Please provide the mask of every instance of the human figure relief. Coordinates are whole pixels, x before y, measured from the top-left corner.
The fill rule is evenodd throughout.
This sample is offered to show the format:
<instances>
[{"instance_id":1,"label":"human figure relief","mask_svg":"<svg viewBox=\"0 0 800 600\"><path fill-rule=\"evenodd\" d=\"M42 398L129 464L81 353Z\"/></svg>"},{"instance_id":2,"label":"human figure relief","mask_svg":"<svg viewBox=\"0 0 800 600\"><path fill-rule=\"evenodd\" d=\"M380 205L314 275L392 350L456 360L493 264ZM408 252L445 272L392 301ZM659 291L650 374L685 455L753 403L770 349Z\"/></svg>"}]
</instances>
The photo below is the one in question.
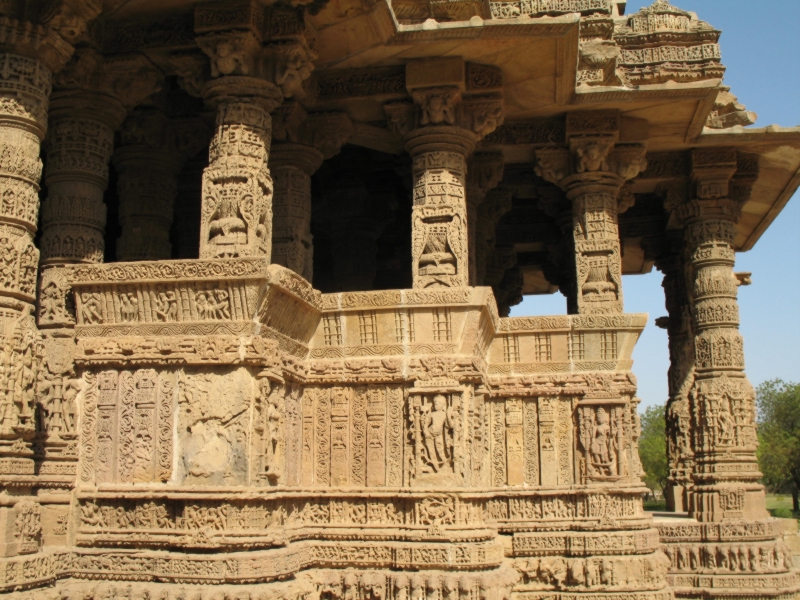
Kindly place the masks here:
<instances>
[{"instance_id":1,"label":"human figure relief","mask_svg":"<svg viewBox=\"0 0 800 600\"><path fill-rule=\"evenodd\" d=\"M577 173L603 171L608 171L608 165L606 159L607 150L596 143L592 143L582 147L577 147L576 152L578 156L578 163Z\"/></svg>"},{"instance_id":2,"label":"human figure relief","mask_svg":"<svg viewBox=\"0 0 800 600\"><path fill-rule=\"evenodd\" d=\"M419 261L419 274L425 276L448 275L452 275L456 274L456 258L449 246L447 236L447 229L438 227L431 226L428 231L425 247Z\"/></svg>"},{"instance_id":3,"label":"human figure relief","mask_svg":"<svg viewBox=\"0 0 800 600\"><path fill-rule=\"evenodd\" d=\"M247 226L240 210L238 190L220 190L219 201L214 210L209 223L209 241L213 244L225 248L229 247L232 252L227 254L221 247L222 252L217 255L224 257L235 257L236 246L245 245L247 241Z\"/></svg>"},{"instance_id":4,"label":"human figure relief","mask_svg":"<svg viewBox=\"0 0 800 600\"><path fill-rule=\"evenodd\" d=\"M176 321L177 319L177 298L175 292L171 291L162 291L158 293L155 304L155 311L159 320L167 322Z\"/></svg>"},{"instance_id":5,"label":"human figure relief","mask_svg":"<svg viewBox=\"0 0 800 600\"><path fill-rule=\"evenodd\" d=\"M592 432L591 452L592 464L596 471L603 475L612 475L613 449L613 445L612 427L609 415L601 406L596 412L595 421Z\"/></svg>"},{"instance_id":6,"label":"human figure relief","mask_svg":"<svg viewBox=\"0 0 800 600\"><path fill-rule=\"evenodd\" d=\"M425 101L422 108L421 125L433 125L444 124L451 125L455 124L455 105L454 107L455 95L453 91L430 95Z\"/></svg>"},{"instance_id":7,"label":"human figure relief","mask_svg":"<svg viewBox=\"0 0 800 600\"><path fill-rule=\"evenodd\" d=\"M119 298L121 306L120 309L121 320L124 322L136 322L138 319L138 306L139 302L137 296L133 293L121 293Z\"/></svg>"},{"instance_id":8,"label":"human figure relief","mask_svg":"<svg viewBox=\"0 0 800 600\"><path fill-rule=\"evenodd\" d=\"M81 305L81 313L84 323L91 324L103 323L101 299L99 293L83 293L81 296L82 307Z\"/></svg>"},{"instance_id":9,"label":"human figure relief","mask_svg":"<svg viewBox=\"0 0 800 600\"><path fill-rule=\"evenodd\" d=\"M423 406L424 413L423 418L423 432L426 463L434 472L439 472L444 465L451 461L453 453L452 437L453 421L452 416L447 408L447 401L444 395L439 394L434 396L432 410L430 405Z\"/></svg>"},{"instance_id":10,"label":"human figure relief","mask_svg":"<svg viewBox=\"0 0 800 600\"><path fill-rule=\"evenodd\" d=\"M42 288L40 296L40 322L49 322L59 320L65 320L69 318L64 306L65 302L65 292L60 287L56 281L51 281Z\"/></svg>"},{"instance_id":11,"label":"human figure relief","mask_svg":"<svg viewBox=\"0 0 800 600\"><path fill-rule=\"evenodd\" d=\"M248 65L246 64L244 51L236 48L232 42L226 40L222 40L217 43L215 50L215 56L212 61L212 74L214 77L231 75L235 74L240 75L248 75L249 71Z\"/></svg>"}]
</instances>

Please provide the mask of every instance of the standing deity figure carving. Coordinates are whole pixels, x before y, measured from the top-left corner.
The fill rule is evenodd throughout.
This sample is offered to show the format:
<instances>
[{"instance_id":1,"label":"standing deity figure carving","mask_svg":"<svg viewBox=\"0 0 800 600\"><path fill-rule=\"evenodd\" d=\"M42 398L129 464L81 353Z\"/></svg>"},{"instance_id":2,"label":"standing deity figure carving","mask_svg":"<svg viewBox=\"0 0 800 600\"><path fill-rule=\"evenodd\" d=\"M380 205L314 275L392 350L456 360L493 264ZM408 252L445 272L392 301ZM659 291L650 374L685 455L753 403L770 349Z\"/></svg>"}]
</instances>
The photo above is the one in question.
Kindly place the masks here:
<instances>
[{"instance_id":1,"label":"standing deity figure carving","mask_svg":"<svg viewBox=\"0 0 800 600\"><path fill-rule=\"evenodd\" d=\"M438 394L433 397L432 404L423 404L421 409L423 416L423 434L425 442L426 457L425 462L435 472L439 472L442 467L451 462L453 455L453 440L452 436L453 424L450 411L447 406L447 400L444 395Z\"/></svg>"}]
</instances>

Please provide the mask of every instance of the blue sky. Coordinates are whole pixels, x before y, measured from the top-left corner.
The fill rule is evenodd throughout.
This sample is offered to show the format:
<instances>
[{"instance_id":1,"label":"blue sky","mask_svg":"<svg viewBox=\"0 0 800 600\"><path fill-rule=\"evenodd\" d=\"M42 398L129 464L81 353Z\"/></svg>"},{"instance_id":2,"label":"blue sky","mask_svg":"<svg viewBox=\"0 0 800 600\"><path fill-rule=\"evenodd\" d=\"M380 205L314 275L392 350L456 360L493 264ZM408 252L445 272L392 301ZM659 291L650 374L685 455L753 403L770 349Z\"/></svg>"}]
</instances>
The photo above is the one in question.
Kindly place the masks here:
<instances>
[{"instance_id":1,"label":"blue sky","mask_svg":"<svg viewBox=\"0 0 800 600\"><path fill-rule=\"evenodd\" d=\"M775 0L756 2L752 0L673 0L673 4L685 10L696 12L700 18L723 32L720 40L723 64L727 67L725 83L746 107L758 114L757 128L773 124L784 126L800 126L800 0ZM796 194L752 250L738 255L735 270L753 272L753 285L739 288L741 328L745 343L747 373L754 386L773 377L800 382L800 313L800 194ZM634 372L638 378L642 407L665 402L667 397L667 370L669 364L666 333L653 324L654 319L666 314L660 273L654 269L649 275L625 276L623 283L626 312L649 312L650 319L634 353ZM512 316L562 314L566 311L563 295L531 296L512 309ZM627 14L631 14L646 4L641 0L628 0Z\"/></svg>"}]
</instances>

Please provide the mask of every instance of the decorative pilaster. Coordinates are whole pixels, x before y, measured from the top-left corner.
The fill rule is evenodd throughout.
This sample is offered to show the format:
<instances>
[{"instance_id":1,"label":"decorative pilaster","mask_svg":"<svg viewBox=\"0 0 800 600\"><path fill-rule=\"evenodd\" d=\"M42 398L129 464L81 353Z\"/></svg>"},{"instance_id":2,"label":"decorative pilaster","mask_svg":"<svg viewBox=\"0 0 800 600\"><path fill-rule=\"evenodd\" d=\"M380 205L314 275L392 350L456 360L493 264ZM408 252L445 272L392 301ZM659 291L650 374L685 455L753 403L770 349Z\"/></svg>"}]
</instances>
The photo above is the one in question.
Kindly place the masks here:
<instances>
[{"instance_id":1,"label":"decorative pilaster","mask_svg":"<svg viewBox=\"0 0 800 600\"><path fill-rule=\"evenodd\" d=\"M616 144L619 138L620 118L617 113L599 111L595 113L571 113L567 115L567 135L570 148L551 148L538 150L536 172L542 178L561 187L572 204L572 225L575 261L575 297L568 300L569 312L580 314L607 314L623 312L622 284L622 271L618 219L619 208L618 199L625 181L634 178L646 167L644 144L626 145Z\"/></svg>"},{"instance_id":2,"label":"decorative pilaster","mask_svg":"<svg viewBox=\"0 0 800 600\"><path fill-rule=\"evenodd\" d=\"M208 141L207 130L200 119L168 119L163 113L151 110L134 112L124 123L120 132L121 144L114 154L113 161L118 174L119 216L122 232L117 244L117 259L123 261L158 260L172 258L172 247L170 233L173 218L178 176L187 157L196 153Z\"/></svg>"},{"instance_id":3,"label":"decorative pilaster","mask_svg":"<svg viewBox=\"0 0 800 600\"><path fill-rule=\"evenodd\" d=\"M692 151L692 188L689 201L671 203L670 207L684 224L684 248L691 308L695 375L690 397L694 399L692 426L695 452L694 483L689 509L690 515L703 522L766 518L764 489L758 482L761 476L756 458L755 393L744 372L743 340L738 328L739 318L737 291L740 282L734 274L736 225L742 204L748 197L754 174L749 172L753 166L732 148L711 148Z\"/></svg>"},{"instance_id":4,"label":"decorative pilaster","mask_svg":"<svg viewBox=\"0 0 800 600\"><path fill-rule=\"evenodd\" d=\"M204 171L200 239L200 258L257 256L270 257L272 250L273 183L268 167L272 128L270 113L286 98L298 93L313 69L312 59L316 56L305 41L303 11L273 11L270 18L280 21L281 27L263 27L263 7L253 2L244 9L240 6L198 7L195 12L196 41L210 60L211 80L202 87L201 94L208 105L217 111L216 130L209 149L209 167ZM265 30L271 37L264 41Z\"/></svg>"},{"instance_id":5,"label":"decorative pilaster","mask_svg":"<svg viewBox=\"0 0 800 600\"><path fill-rule=\"evenodd\" d=\"M499 93L477 96L470 96L464 77L464 64L460 57L408 62L406 69L406 83L417 110L413 119L406 118L400 105L389 105L386 110L396 131L413 124L414 129L405 132L405 145L412 158L413 183L412 244L412 278L414 288L441 287L458 287L470 285L470 271L475 275L475 261L470 259L469 218L467 198L467 160L479 140L493 131L503 120L502 98Z\"/></svg>"}]
</instances>

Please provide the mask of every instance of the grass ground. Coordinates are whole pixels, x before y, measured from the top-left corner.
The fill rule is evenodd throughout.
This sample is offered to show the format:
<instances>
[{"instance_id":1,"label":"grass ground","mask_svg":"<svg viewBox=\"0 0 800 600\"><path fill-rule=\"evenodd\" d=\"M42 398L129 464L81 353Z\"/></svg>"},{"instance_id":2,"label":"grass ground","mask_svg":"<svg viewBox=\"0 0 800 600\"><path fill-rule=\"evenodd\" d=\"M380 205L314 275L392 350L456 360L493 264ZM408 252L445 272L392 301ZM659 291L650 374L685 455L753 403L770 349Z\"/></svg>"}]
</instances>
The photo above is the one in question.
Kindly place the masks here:
<instances>
[{"instance_id":1,"label":"grass ground","mask_svg":"<svg viewBox=\"0 0 800 600\"><path fill-rule=\"evenodd\" d=\"M787 518L791 513L796 518L800 518L800 512L796 512L792 513L792 499L791 495L774 494L768 494L766 498L766 507L773 516L782 517Z\"/></svg>"}]
</instances>

